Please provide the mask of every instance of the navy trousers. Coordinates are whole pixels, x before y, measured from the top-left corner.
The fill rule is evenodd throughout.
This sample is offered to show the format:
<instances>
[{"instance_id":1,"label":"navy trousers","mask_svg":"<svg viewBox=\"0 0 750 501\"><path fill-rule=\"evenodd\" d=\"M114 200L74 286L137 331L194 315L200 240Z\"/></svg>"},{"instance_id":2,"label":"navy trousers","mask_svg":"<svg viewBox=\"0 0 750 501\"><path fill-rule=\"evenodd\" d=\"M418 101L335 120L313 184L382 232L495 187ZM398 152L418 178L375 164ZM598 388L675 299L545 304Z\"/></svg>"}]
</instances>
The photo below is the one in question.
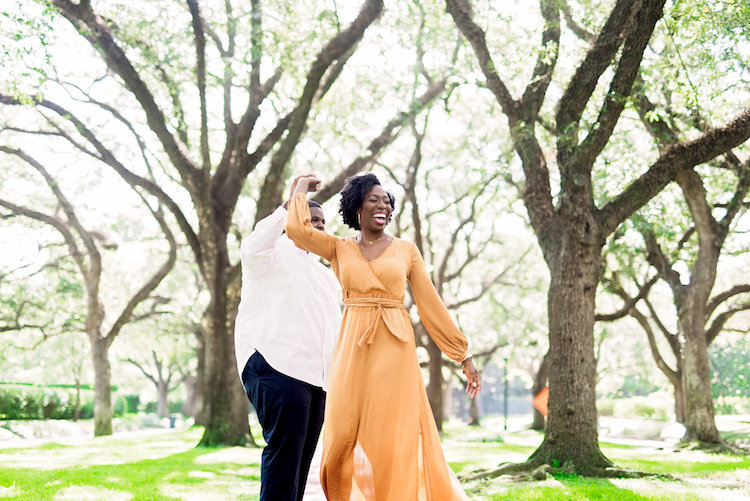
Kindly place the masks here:
<instances>
[{"instance_id":1,"label":"navy trousers","mask_svg":"<svg viewBox=\"0 0 750 501\"><path fill-rule=\"evenodd\" d=\"M262 452L260 501L301 501L303 496L310 465L322 427L326 394L322 389L282 374L271 367L257 350L249 359L243 371L242 381L249 399L256 410L267 445Z\"/></svg>"}]
</instances>

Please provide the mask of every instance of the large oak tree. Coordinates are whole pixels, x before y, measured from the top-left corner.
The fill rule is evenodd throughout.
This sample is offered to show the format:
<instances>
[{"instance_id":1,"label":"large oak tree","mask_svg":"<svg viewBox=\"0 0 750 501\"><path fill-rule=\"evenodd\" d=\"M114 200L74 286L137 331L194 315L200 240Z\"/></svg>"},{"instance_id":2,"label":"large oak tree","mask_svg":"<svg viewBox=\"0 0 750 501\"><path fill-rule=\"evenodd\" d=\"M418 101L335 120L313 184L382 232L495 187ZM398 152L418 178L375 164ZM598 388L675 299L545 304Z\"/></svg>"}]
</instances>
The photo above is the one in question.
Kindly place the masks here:
<instances>
[{"instance_id":1,"label":"large oak tree","mask_svg":"<svg viewBox=\"0 0 750 501\"><path fill-rule=\"evenodd\" d=\"M663 150L655 161L637 167L640 174L607 201L597 205L591 173L600 154L609 142L631 94L648 43L663 12L664 1L616 0L585 53L554 103L554 116L549 124L542 112L561 49L561 18L569 13L566 3L555 0L540 0L539 5L543 20L541 42L529 82L519 97L514 97L503 75L502 65L496 64L486 31L475 20L469 0L446 0L448 12L471 46L488 88L496 99L509 126L510 135L523 168L524 183L521 195L550 273L548 300L550 363L549 372L549 411L544 440L522 468L548 464L585 474L610 475L612 463L599 450L595 393L596 369L593 332L596 292L601 273L602 249L608 236L624 221L679 175L746 141L750 135L750 110L746 110L724 125L711 129L696 139L679 142ZM554 194L548 154L538 128L541 124L554 137L554 165L559 173L559 190ZM584 112L596 108L595 118L588 124ZM609 84L602 97L594 91ZM578 26L567 16L567 24L573 28Z\"/></svg>"},{"instance_id":2,"label":"large oak tree","mask_svg":"<svg viewBox=\"0 0 750 501\"><path fill-rule=\"evenodd\" d=\"M383 0L363 0L358 7L347 5L338 11L312 12L297 8L295 2L267 4L254 0L240 7L229 0L220 5L192 0L159 3L160 16L153 16L153 5L134 3L51 0L51 5L81 36L70 51L93 49L108 74L90 78L86 85L76 85L76 109L65 109L52 99L32 96L26 100L4 95L5 105L30 105L83 133L86 142L71 144L107 164L133 186L157 198L172 215L193 258L210 298L200 333L199 383L203 406L199 419L206 427L202 444L244 444L248 438L247 400L237 377L233 346L233 322L239 295L240 268L232 244L250 229L234 227L233 215L249 178L255 194L255 221L265 216L280 203L293 154L309 127L315 110L338 79L366 32L382 14ZM363 150L327 184L324 199L334 195L348 175L369 168L397 136L407 117L418 112L445 89L444 76L421 86L413 102L404 102L370 139L359 137ZM93 124L104 114L132 138L127 147ZM70 92L72 81L80 79L69 60L53 73L59 85ZM101 81L110 85L104 95L96 87ZM81 106L95 107L99 112L81 111Z\"/></svg>"}]
</instances>

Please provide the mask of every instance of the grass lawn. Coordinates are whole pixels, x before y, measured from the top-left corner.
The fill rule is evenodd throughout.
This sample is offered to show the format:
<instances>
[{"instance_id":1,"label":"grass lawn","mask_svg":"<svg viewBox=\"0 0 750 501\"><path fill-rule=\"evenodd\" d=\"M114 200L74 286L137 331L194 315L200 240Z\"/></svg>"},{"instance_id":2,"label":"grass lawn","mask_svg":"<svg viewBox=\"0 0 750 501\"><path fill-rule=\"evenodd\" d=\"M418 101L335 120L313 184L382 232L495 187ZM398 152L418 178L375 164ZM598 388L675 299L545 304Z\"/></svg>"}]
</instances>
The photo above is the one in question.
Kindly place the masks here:
<instances>
[{"instance_id":1,"label":"grass lawn","mask_svg":"<svg viewBox=\"0 0 750 501\"><path fill-rule=\"evenodd\" d=\"M15 440L12 445L0 445L0 500L100 500L105 501L176 500L253 500L258 499L260 450L251 448L195 448L203 430L196 427L187 429L155 429L118 433L111 437L69 439L25 444ZM560 476L542 481L513 481L506 477L464 483L471 500L750 500L750 457L705 454L697 451L675 451L668 445L660 449L654 443L625 445L602 443L603 452L619 466L672 475L672 479L594 479ZM500 462L525 460L541 441L541 434L529 431L499 432L490 428L470 428L460 425L448 425L444 437L444 448L451 467L460 475L484 468L493 468Z\"/></svg>"}]
</instances>

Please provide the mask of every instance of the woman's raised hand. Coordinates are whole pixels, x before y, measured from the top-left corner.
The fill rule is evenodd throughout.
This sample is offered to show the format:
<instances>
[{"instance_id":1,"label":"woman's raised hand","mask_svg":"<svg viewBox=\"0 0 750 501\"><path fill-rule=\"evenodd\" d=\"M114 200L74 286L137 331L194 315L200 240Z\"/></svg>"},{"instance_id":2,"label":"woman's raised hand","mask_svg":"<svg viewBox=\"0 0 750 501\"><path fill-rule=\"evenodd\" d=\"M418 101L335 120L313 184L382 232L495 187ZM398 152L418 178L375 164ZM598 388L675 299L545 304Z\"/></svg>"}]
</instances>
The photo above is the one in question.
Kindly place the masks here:
<instances>
[{"instance_id":1,"label":"woman's raised hand","mask_svg":"<svg viewBox=\"0 0 750 501\"><path fill-rule=\"evenodd\" d=\"M306 174L308 175L303 175L296 178L295 181L296 186L293 186L293 193L301 193L314 192L319 190L321 186L321 181L313 174Z\"/></svg>"}]
</instances>

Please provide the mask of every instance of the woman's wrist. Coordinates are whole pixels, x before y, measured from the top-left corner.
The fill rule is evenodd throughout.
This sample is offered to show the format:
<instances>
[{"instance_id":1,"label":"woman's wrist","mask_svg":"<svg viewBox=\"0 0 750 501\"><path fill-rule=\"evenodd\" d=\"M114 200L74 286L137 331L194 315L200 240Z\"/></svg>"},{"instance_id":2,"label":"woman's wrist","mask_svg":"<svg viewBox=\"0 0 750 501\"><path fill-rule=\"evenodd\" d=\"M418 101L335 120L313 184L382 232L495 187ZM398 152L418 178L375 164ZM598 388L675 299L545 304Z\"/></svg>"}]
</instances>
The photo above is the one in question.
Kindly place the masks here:
<instances>
[{"instance_id":1,"label":"woman's wrist","mask_svg":"<svg viewBox=\"0 0 750 501\"><path fill-rule=\"evenodd\" d=\"M461 361L460 364L461 362L462 367L465 366L465 365L468 361L473 359L473 355L469 352Z\"/></svg>"}]
</instances>

